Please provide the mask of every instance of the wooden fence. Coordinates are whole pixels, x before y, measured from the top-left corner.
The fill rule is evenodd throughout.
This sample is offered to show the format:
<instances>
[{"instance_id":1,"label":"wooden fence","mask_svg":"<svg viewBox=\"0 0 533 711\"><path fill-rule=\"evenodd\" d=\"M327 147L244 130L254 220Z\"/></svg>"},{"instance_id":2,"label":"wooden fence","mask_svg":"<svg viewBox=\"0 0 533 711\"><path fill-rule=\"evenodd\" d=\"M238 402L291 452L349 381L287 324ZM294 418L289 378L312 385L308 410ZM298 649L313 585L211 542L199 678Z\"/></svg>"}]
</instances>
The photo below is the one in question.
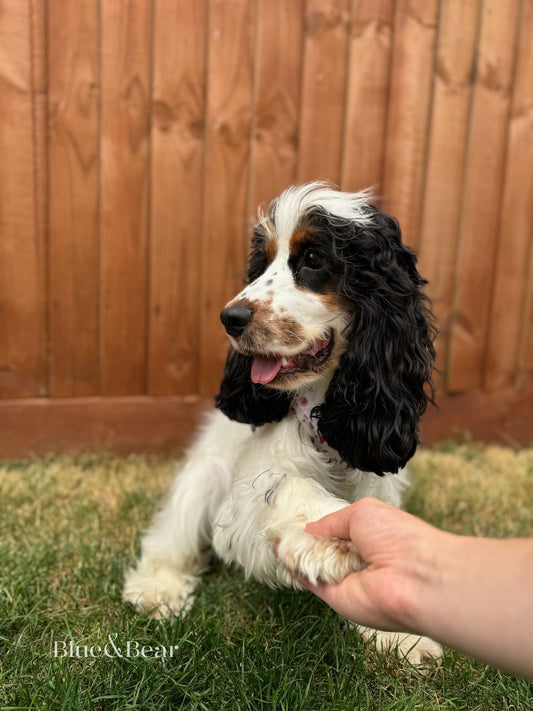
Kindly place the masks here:
<instances>
[{"instance_id":1,"label":"wooden fence","mask_svg":"<svg viewBox=\"0 0 533 711\"><path fill-rule=\"evenodd\" d=\"M386 209L400 219L406 242L416 248L441 327L438 349L440 411L431 412L424 426L428 442L450 434L454 428L471 430L475 436L515 442L533 440L533 329L531 325L533 290L533 0L47 0L3 0L0 11L0 398L0 452L4 457L64 448L169 449L183 443L218 383L227 342L217 316L223 304L241 287L249 228L257 209L291 183L324 178L352 191L373 184Z\"/></svg>"}]
</instances>

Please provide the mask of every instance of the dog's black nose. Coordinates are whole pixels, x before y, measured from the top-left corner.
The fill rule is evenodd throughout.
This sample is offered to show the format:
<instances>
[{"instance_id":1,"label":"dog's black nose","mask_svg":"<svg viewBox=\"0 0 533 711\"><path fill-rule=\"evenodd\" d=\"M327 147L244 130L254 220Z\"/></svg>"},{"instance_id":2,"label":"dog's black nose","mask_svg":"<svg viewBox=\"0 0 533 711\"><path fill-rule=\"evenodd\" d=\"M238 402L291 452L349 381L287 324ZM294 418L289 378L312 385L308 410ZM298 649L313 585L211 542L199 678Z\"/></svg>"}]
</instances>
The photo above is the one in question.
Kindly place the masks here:
<instances>
[{"instance_id":1,"label":"dog's black nose","mask_svg":"<svg viewBox=\"0 0 533 711\"><path fill-rule=\"evenodd\" d=\"M220 318L226 330L229 335L236 338L240 336L252 319L255 311L251 308L237 305L225 308L221 313Z\"/></svg>"}]
</instances>

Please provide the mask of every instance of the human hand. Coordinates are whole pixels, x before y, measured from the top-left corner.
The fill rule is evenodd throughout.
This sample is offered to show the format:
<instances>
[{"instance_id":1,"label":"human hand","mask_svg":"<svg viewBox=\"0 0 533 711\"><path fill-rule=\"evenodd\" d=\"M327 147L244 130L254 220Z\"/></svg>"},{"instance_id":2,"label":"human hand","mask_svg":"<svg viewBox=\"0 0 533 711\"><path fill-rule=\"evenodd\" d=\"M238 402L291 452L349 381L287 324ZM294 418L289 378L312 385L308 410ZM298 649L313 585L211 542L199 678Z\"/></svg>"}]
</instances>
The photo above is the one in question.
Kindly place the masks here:
<instances>
[{"instance_id":1,"label":"human hand","mask_svg":"<svg viewBox=\"0 0 533 711\"><path fill-rule=\"evenodd\" d=\"M333 536L351 540L368 566L362 570L351 574L338 584L312 583L304 580L302 584L321 598L339 613L367 627L390 631L409 632L426 636L508 671L533 680L533 564L533 538L499 540L461 536L441 531L413 516L375 499L366 498L306 526L306 532L318 537Z\"/></svg>"},{"instance_id":2,"label":"human hand","mask_svg":"<svg viewBox=\"0 0 533 711\"><path fill-rule=\"evenodd\" d=\"M314 593L340 614L363 625L384 630L417 632L417 613L427 585L438 579L437 558L445 554L448 535L407 513L375 499L366 498L306 526L306 531L319 538L332 536L352 541L361 556L369 564L363 570L349 575L338 584L327 584L320 581L314 586L307 580L302 581L305 587Z\"/></svg>"}]
</instances>

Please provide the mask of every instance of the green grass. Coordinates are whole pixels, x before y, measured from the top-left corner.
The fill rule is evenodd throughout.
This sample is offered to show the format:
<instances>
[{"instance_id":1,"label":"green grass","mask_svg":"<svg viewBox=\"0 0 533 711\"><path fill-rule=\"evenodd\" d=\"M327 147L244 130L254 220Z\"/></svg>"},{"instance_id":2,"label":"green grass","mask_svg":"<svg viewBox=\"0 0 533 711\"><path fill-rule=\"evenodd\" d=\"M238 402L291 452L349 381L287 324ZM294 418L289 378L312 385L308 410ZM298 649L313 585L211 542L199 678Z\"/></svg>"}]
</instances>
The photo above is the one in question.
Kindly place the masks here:
<instances>
[{"instance_id":1,"label":"green grass","mask_svg":"<svg viewBox=\"0 0 533 711\"><path fill-rule=\"evenodd\" d=\"M123 572L135 556L140 533L173 475L170 461L136 457L126 459L88 455L4 463L0 468L0 492L3 510L0 525L0 708L69 710L110 709L196 709L363 710L476 709L488 711L531 709L532 685L447 650L441 665L422 676L392 656L381 656L365 646L357 633L313 596L288 590L275 591L243 578L240 572L215 564L204 580L191 613L185 620L155 622L138 615L120 601ZM460 533L504 536L533 534L533 452L451 445L417 455L412 470L413 485L406 508L439 526ZM173 657L53 657L54 641L104 647L112 633L122 649L130 641L142 646L173 648Z\"/></svg>"}]
</instances>

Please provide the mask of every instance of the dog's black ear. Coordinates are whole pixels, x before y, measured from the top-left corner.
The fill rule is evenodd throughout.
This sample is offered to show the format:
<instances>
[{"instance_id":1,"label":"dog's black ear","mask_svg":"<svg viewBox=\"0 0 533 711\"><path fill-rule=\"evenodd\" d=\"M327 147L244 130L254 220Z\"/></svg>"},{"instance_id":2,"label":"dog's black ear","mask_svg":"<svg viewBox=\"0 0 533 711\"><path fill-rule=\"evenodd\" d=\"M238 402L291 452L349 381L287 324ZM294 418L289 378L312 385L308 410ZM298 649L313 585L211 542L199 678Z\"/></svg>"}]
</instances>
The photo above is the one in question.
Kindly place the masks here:
<instances>
[{"instance_id":1,"label":"dog's black ear","mask_svg":"<svg viewBox=\"0 0 533 711\"><path fill-rule=\"evenodd\" d=\"M351 236L345 228L334 245L345 266L345 272L339 283L339 296L353 308L353 317L346 331L347 348L332 379L323 404L316 409L319 432L350 466L381 475L387 472L396 473L413 455L418 443L418 422L433 394L431 379L435 354L433 343L435 332L427 298L420 290L426 282L418 274L415 254L402 244L398 223L373 207L373 225L369 228L353 227Z\"/></svg>"},{"instance_id":2,"label":"dog's black ear","mask_svg":"<svg viewBox=\"0 0 533 711\"><path fill-rule=\"evenodd\" d=\"M260 384L253 383L251 377L252 357L240 354L230 348L226 362L225 370L220 387L220 391L215 400L216 407L232 420L256 426L260 426L267 423L281 421L288 413L293 397L290 393L276 390Z\"/></svg>"}]
</instances>

